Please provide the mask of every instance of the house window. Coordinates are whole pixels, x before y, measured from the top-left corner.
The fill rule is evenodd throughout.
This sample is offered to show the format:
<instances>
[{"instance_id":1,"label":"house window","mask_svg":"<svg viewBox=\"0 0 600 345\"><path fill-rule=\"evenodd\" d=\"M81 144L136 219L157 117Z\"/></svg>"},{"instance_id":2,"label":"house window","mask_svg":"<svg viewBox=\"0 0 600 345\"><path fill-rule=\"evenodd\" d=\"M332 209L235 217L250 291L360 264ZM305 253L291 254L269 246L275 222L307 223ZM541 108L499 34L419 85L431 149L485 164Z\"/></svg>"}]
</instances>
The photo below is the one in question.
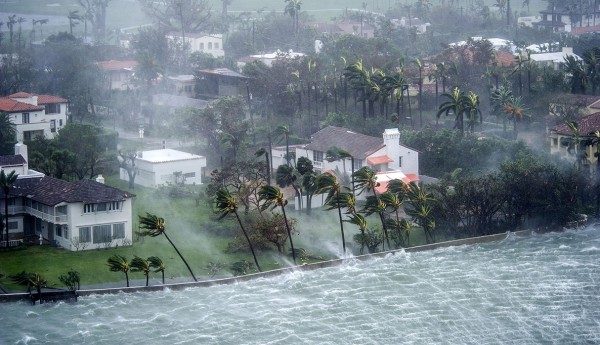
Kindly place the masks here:
<instances>
[{"instance_id":1,"label":"house window","mask_svg":"<svg viewBox=\"0 0 600 345\"><path fill-rule=\"evenodd\" d=\"M313 161L316 162L323 162L323 152L321 151L313 151Z\"/></svg>"},{"instance_id":2,"label":"house window","mask_svg":"<svg viewBox=\"0 0 600 345\"><path fill-rule=\"evenodd\" d=\"M118 202L110 202L112 203L108 203L108 210L110 211L119 210L120 206L120 203Z\"/></svg>"},{"instance_id":3,"label":"house window","mask_svg":"<svg viewBox=\"0 0 600 345\"><path fill-rule=\"evenodd\" d=\"M356 159L355 162L355 170L358 170L362 168L363 166L363 160Z\"/></svg>"},{"instance_id":4,"label":"house window","mask_svg":"<svg viewBox=\"0 0 600 345\"><path fill-rule=\"evenodd\" d=\"M85 243L86 242L90 242L91 238L90 239L91 228L89 227L83 227L79 228L79 242Z\"/></svg>"},{"instance_id":5,"label":"house window","mask_svg":"<svg viewBox=\"0 0 600 345\"><path fill-rule=\"evenodd\" d=\"M30 114L28 113L22 113L22 123L25 124L30 123Z\"/></svg>"},{"instance_id":6,"label":"house window","mask_svg":"<svg viewBox=\"0 0 600 345\"><path fill-rule=\"evenodd\" d=\"M93 213L94 211L94 204L85 204L84 207L84 213Z\"/></svg>"},{"instance_id":7,"label":"house window","mask_svg":"<svg viewBox=\"0 0 600 345\"><path fill-rule=\"evenodd\" d=\"M45 114L55 114L60 113L60 104L46 104L45 109Z\"/></svg>"},{"instance_id":8,"label":"house window","mask_svg":"<svg viewBox=\"0 0 600 345\"><path fill-rule=\"evenodd\" d=\"M208 42L208 49L211 50L212 48L212 42Z\"/></svg>"},{"instance_id":9,"label":"house window","mask_svg":"<svg viewBox=\"0 0 600 345\"><path fill-rule=\"evenodd\" d=\"M214 45L214 49L219 49L219 43L215 42Z\"/></svg>"},{"instance_id":10,"label":"house window","mask_svg":"<svg viewBox=\"0 0 600 345\"><path fill-rule=\"evenodd\" d=\"M191 172L189 173L185 173L183 174L184 178L192 178L196 177L196 176L195 172Z\"/></svg>"},{"instance_id":11,"label":"house window","mask_svg":"<svg viewBox=\"0 0 600 345\"><path fill-rule=\"evenodd\" d=\"M204 50L204 43L200 43L200 50Z\"/></svg>"},{"instance_id":12,"label":"house window","mask_svg":"<svg viewBox=\"0 0 600 345\"><path fill-rule=\"evenodd\" d=\"M8 229L10 230L14 230L18 229L18 222L14 221L15 222L9 222L8 225Z\"/></svg>"},{"instance_id":13,"label":"house window","mask_svg":"<svg viewBox=\"0 0 600 345\"><path fill-rule=\"evenodd\" d=\"M111 225L99 225L93 227L93 243L105 243L110 242L112 241L111 230Z\"/></svg>"},{"instance_id":14,"label":"house window","mask_svg":"<svg viewBox=\"0 0 600 345\"><path fill-rule=\"evenodd\" d=\"M59 119L59 127L62 127L63 125L63 120L61 119Z\"/></svg>"},{"instance_id":15,"label":"house window","mask_svg":"<svg viewBox=\"0 0 600 345\"><path fill-rule=\"evenodd\" d=\"M55 235L58 237L62 237L62 229L60 225L56 225L55 228Z\"/></svg>"},{"instance_id":16,"label":"house window","mask_svg":"<svg viewBox=\"0 0 600 345\"><path fill-rule=\"evenodd\" d=\"M401 169L402 165L402 156L400 156L398 160L398 167L400 167Z\"/></svg>"},{"instance_id":17,"label":"house window","mask_svg":"<svg viewBox=\"0 0 600 345\"><path fill-rule=\"evenodd\" d=\"M94 205L96 205L96 211L99 212L103 211L107 211L107 204L105 203L99 203Z\"/></svg>"},{"instance_id":18,"label":"house window","mask_svg":"<svg viewBox=\"0 0 600 345\"><path fill-rule=\"evenodd\" d=\"M52 133L56 132L56 120L51 120L50 123L50 129Z\"/></svg>"},{"instance_id":19,"label":"house window","mask_svg":"<svg viewBox=\"0 0 600 345\"><path fill-rule=\"evenodd\" d=\"M119 223L117 224L113 224L113 239L121 239L125 238L125 224L123 223Z\"/></svg>"},{"instance_id":20,"label":"house window","mask_svg":"<svg viewBox=\"0 0 600 345\"><path fill-rule=\"evenodd\" d=\"M558 146L558 138L553 138L552 140L553 146Z\"/></svg>"}]
</instances>

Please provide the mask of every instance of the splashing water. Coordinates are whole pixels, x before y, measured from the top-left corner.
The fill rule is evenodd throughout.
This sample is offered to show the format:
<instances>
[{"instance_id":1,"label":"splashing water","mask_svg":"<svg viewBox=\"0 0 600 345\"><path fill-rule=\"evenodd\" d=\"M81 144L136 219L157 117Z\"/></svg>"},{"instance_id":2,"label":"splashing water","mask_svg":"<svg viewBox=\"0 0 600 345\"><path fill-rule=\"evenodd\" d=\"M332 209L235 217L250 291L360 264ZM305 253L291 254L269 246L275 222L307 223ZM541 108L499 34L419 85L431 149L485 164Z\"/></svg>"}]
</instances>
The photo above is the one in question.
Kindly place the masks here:
<instances>
[{"instance_id":1,"label":"splashing water","mask_svg":"<svg viewBox=\"0 0 600 345\"><path fill-rule=\"evenodd\" d=\"M600 249L600 231L591 227L581 231L538 235L527 238L510 238L502 242L448 248L426 252L392 255L369 261L350 261L340 267L302 272L230 285L174 291L94 296L81 298L77 304L49 304L34 306L24 303L0 304L0 344L116 344L125 342L135 344L520 344L600 344Z\"/></svg>"}]
</instances>

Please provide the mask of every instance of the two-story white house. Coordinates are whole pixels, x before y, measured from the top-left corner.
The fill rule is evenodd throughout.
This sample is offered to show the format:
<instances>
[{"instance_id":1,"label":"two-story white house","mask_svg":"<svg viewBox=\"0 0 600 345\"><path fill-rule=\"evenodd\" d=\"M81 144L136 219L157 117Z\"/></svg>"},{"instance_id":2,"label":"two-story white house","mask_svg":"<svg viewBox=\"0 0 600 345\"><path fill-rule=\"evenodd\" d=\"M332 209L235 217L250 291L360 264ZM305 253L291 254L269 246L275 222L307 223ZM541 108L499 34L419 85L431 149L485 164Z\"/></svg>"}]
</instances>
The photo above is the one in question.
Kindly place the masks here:
<instances>
[{"instance_id":1,"label":"two-story white house","mask_svg":"<svg viewBox=\"0 0 600 345\"><path fill-rule=\"evenodd\" d=\"M419 152L401 144L400 139L400 133L397 128L386 129L381 137L373 137L339 127L328 126L313 134L309 144L290 147L290 152L295 152L296 158L305 157L309 158L313 163L314 169L320 172L335 171L348 175L352 174L352 161L354 161L354 171L367 165L378 173L378 180L394 176L407 182L419 181ZM286 164L285 154L286 147L277 147L272 149L272 161L275 168L280 165ZM329 162L326 158L327 151L336 147L349 153L352 157Z\"/></svg>"},{"instance_id":2,"label":"two-story white house","mask_svg":"<svg viewBox=\"0 0 600 345\"><path fill-rule=\"evenodd\" d=\"M139 152L135 162L137 173L135 180L135 184L147 187L155 188L162 185L171 184L201 184L206 164L206 157L171 149L159 149ZM120 173L121 180L129 181L129 177L126 171L121 168Z\"/></svg>"},{"instance_id":3,"label":"two-story white house","mask_svg":"<svg viewBox=\"0 0 600 345\"><path fill-rule=\"evenodd\" d=\"M41 95L23 92L19 92L8 96L0 98L0 111L8 113L11 123L15 126L17 137L17 141L24 141L33 140L35 137L40 136L51 139L55 137L60 129L66 125L68 117L68 110L69 100L60 97L48 95Z\"/></svg>"},{"instance_id":4,"label":"two-story white house","mask_svg":"<svg viewBox=\"0 0 600 345\"><path fill-rule=\"evenodd\" d=\"M132 200L133 194L105 185L101 176L94 180L83 180L71 182L53 178L29 169L27 163L27 147L19 143L15 147L15 155L0 156L0 169L8 173L13 171L20 174L8 193L8 210L9 245L16 245L26 239L57 245L71 251L128 245L132 245ZM0 209L4 210L4 193L0 189ZM0 241L0 246L5 246L7 241Z\"/></svg>"},{"instance_id":5,"label":"two-story white house","mask_svg":"<svg viewBox=\"0 0 600 345\"><path fill-rule=\"evenodd\" d=\"M185 43L189 45L190 53L199 52L209 54L216 58L225 56L223 48L223 38L222 34L193 33L185 33ZM167 39L174 42L182 42L183 38L182 37L181 32L171 32L166 35Z\"/></svg>"},{"instance_id":6,"label":"two-story white house","mask_svg":"<svg viewBox=\"0 0 600 345\"><path fill-rule=\"evenodd\" d=\"M138 62L134 60L110 60L106 61L100 61L96 63L105 75L104 85L107 90L126 90L134 88L134 84L133 79L136 67L138 66Z\"/></svg>"}]
</instances>

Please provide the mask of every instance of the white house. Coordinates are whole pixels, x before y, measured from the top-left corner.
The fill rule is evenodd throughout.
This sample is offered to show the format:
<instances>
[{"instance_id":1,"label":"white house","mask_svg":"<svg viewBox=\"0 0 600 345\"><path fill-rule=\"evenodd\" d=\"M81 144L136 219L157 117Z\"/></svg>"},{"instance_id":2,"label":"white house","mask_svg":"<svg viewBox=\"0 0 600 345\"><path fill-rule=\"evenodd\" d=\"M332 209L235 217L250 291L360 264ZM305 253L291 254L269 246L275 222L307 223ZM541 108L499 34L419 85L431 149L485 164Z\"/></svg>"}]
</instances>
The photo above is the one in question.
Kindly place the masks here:
<instances>
[{"instance_id":1,"label":"white house","mask_svg":"<svg viewBox=\"0 0 600 345\"><path fill-rule=\"evenodd\" d=\"M135 184L147 187L156 187L167 184L201 184L206 164L206 157L175 150L171 149L160 149L140 152L136 160L137 175L135 179ZM124 169L120 169L120 176L121 180L128 181L128 174Z\"/></svg>"},{"instance_id":2,"label":"white house","mask_svg":"<svg viewBox=\"0 0 600 345\"><path fill-rule=\"evenodd\" d=\"M400 134L397 128L386 129L381 137L374 137L351 131L345 128L329 126L322 129L311 136L311 142L307 145L290 147L290 151L295 151L296 159L300 157L307 157L312 161L315 170L322 172L336 170L350 174L352 170L352 157L331 162L326 160L326 152L334 147L344 150L352 156L354 161L354 169L357 170L364 166L368 166L378 172L391 172L400 171L411 181L417 181L419 174L419 159L417 151L405 146L400 143ZM273 148L272 155L274 168L285 163L285 147Z\"/></svg>"},{"instance_id":3,"label":"white house","mask_svg":"<svg viewBox=\"0 0 600 345\"><path fill-rule=\"evenodd\" d=\"M196 94L195 88L196 80L194 75L177 75L175 76L168 76L167 79L168 91L172 94L192 98L194 98Z\"/></svg>"},{"instance_id":4,"label":"white house","mask_svg":"<svg viewBox=\"0 0 600 345\"><path fill-rule=\"evenodd\" d=\"M41 240L45 243L51 243L72 251L128 245L132 245L132 194L105 185L101 176L95 181L86 179L74 182L66 181L46 176L27 167L27 146L18 143L15 148L15 155L0 156L0 169L9 172L13 170L20 175L11 187L8 195L9 233L9 245L16 245L26 239L36 243ZM4 211L4 194L0 189L0 208ZM6 240L0 242L0 246L6 246Z\"/></svg>"},{"instance_id":5,"label":"white house","mask_svg":"<svg viewBox=\"0 0 600 345\"><path fill-rule=\"evenodd\" d=\"M11 123L15 126L17 135L17 141L24 141L33 140L36 136L40 136L51 139L55 137L60 129L66 124L68 116L68 110L69 100L60 97L48 95L41 95L23 92L19 92L8 96L0 98L0 111L8 113Z\"/></svg>"},{"instance_id":6,"label":"white house","mask_svg":"<svg viewBox=\"0 0 600 345\"><path fill-rule=\"evenodd\" d=\"M191 33L185 33L185 43L189 45L191 53L198 52L209 54L216 58L225 56L223 48L223 38L222 34ZM182 36L180 32L171 32L165 36L171 41L178 42L182 42Z\"/></svg>"},{"instance_id":7,"label":"white house","mask_svg":"<svg viewBox=\"0 0 600 345\"><path fill-rule=\"evenodd\" d=\"M583 60L579 56L573 53L573 48L569 47L563 47L561 52L556 52L545 53L533 54L530 55L531 60L535 62L541 66L548 66L558 70L567 57L571 56L580 61Z\"/></svg>"},{"instance_id":8,"label":"white house","mask_svg":"<svg viewBox=\"0 0 600 345\"><path fill-rule=\"evenodd\" d=\"M134 60L109 60L107 61L100 61L96 63L103 71L106 77L105 82L105 87L110 90L126 90L134 88L133 78L135 69L138 65L138 62Z\"/></svg>"},{"instance_id":9,"label":"white house","mask_svg":"<svg viewBox=\"0 0 600 345\"><path fill-rule=\"evenodd\" d=\"M243 57L238 60L237 64L240 69L247 63L250 63L255 61L259 61L263 62L266 66L271 67L274 62L283 60L288 59L293 59L300 58L306 56L306 54L298 52L295 52L291 49L287 51L288 52L279 50L279 49L272 53L268 53L252 55L247 56Z\"/></svg>"}]
</instances>

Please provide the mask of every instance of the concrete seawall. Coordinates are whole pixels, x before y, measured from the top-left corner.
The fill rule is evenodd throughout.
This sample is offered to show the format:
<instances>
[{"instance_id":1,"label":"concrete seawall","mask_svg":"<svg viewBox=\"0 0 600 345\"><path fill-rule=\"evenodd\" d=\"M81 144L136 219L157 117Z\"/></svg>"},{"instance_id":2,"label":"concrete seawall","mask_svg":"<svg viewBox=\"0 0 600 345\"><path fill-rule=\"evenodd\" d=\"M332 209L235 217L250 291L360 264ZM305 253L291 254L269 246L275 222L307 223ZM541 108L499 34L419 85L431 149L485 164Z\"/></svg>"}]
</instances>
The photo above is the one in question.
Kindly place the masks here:
<instances>
[{"instance_id":1,"label":"concrete seawall","mask_svg":"<svg viewBox=\"0 0 600 345\"><path fill-rule=\"evenodd\" d=\"M418 252L454 246L493 242L503 240L510 236L525 237L529 236L534 232L531 230L522 230L524 231L510 232L443 242L413 247L357 256L346 259L339 259L308 264L258 273L220 279L204 281L139 287L126 287L99 289L90 289L76 291L80 297L101 294L114 294L122 292L126 293L150 291L177 290L181 290L194 287L206 287L218 285L232 284L249 281L255 279L273 277L297 271L309 271L329 267L333 267L341 265L348 260L360 260L365 261L374 258L382 257L399 252ZM0 294L0 302L11 302L23 300L30 301L28 293L14 293L12 294Z\"/></svg>"}]
</instances>

